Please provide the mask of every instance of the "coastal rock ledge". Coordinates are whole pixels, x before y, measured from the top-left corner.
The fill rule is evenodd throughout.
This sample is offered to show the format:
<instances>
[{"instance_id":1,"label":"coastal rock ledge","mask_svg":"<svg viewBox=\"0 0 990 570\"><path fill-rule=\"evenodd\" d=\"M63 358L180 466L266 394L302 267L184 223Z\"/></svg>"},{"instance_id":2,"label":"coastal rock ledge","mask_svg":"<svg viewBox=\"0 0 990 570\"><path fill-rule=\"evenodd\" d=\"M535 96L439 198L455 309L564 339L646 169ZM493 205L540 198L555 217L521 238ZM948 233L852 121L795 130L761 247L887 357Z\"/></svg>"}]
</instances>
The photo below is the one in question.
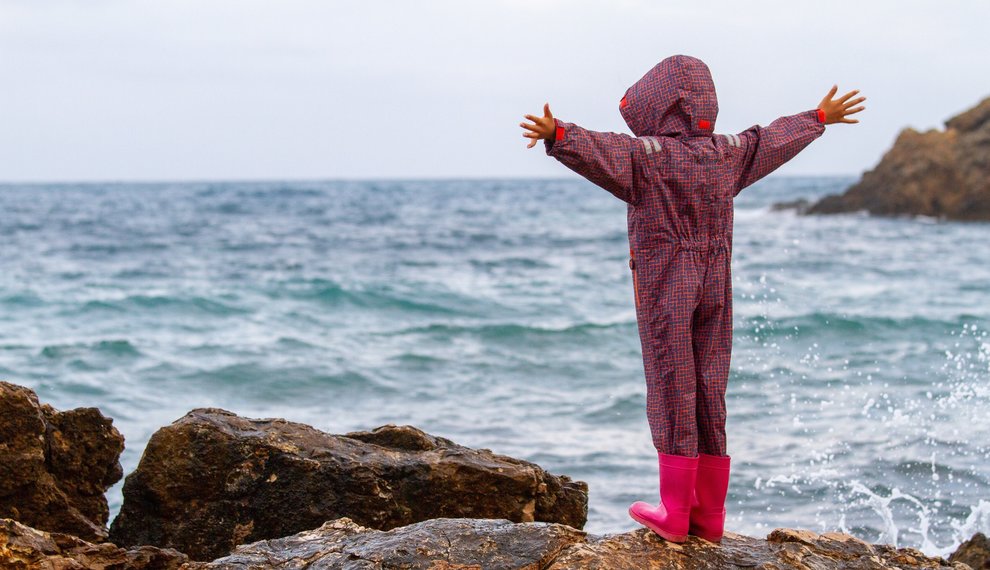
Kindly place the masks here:
<instances>
[{"instance_id":1,"label":"coastal rock ledge","mask_svg":"<svg viewBox=\"0 0 990 570\"><path fill-rule=\"evenodd\" d=\"M110 527L111 541L122 546L150 545L179 550L194 560L208 561L227 554L239 544L283 537L322 526L325 521L345 517L367 528L385 530L439 517L507 519L516 522L554 522L581 529L587 520L588 484L546 472L536 464L491 452L468 448L410 426L385 425L373 430L334 435L282 419L248 419L220 409L196 409L152 435L136 470L124 480L122 508Z\"/></svg>"},{"instance_id":2,"label":"coastal rock ledge","mask_svg":"<svg viewBox=\"0 0 990 570\"><path fill-rule=\"evenodd\" d=\"M945 131L930 130L922 133L910 128L902 131L891 148L874 169L865 173L859 182L840 195L827 196L806 210L806 214L829 214L865 210L874 215L919 215L958 220L990 220L990 97L975 107L947 121Z\"/></svg>"},{"instance_id":3,"label":"coastal rock ledge","mask_svg":"<svg viewBox=\"0 0 990 570\"><path fill-rule=\"evenodd\" d=\"M777 529L764 540L727 532L720 546L692 536L683 544L668 543L645 528L620 534L592 535L566 525L539 522L517 523L503 519L436 518L384 531L359 526L347 517L326 522L318 528L282 538L255 542L237 547L231 554L210 562L193 562L174 550L143 547L125 550L110 544L91 545L73 537L50 535L7 521L0 521L0 567L21 569L140 570L244 570L253 569L292 570L342 569L353 570L576 570L681 570L708 569L815 570L833 569L865 570L920 569L971 570L967 564L929 557L913 549L870 544L840 533L816 534L810 531Z\"/></svg>"},{"instance_id":4,"label":"coastal rock ledge","mask_svg":"<svg viewBox=\"0 0 990 570\"><path fill-rule=\"evenodd\" d=\"M238 547L231 555L205 564L188 564L187 570L242 570L265 567L277 570L331 568L363 569L470 570L688 570L735 569L790 570L846 569L851 570L934 569L970 570L969 565L928 557L915 549L870 544L841 533L816 534L805 530L776 529L764 540L727 532L720 546L693 536L683 544L667 542L646 528L619 534L593 535L562 525L550 523L513 523L506 520L434 519L383 532L360 527L344 517L315 529L275 541L265 541Z\"/></svg>"}]
</instances>

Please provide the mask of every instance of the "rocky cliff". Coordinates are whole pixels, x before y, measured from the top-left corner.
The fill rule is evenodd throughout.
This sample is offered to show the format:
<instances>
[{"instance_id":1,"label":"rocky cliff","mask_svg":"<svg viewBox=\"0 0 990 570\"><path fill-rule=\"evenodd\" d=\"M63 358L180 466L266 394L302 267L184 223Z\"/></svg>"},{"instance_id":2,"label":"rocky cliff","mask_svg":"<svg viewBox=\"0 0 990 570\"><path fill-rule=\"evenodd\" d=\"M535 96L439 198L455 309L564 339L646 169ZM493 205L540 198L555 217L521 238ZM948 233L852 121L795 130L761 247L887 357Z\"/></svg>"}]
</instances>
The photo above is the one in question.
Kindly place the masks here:
<instances>
[{"instance_id":1,"label":"rocky cliff","mask_svg":"<svg viewBox=\"0 0 990 570\"><path fill-rule=\"evenodd\" d=\"M958 220L990 220L990 97L975 107L947 121L945 131L931 130L922 133L909 128L902 131L891 148L876 167L863 175L861 180L841 195L827 196L805 210L806 214L829 214L864 210L875 215L919 215Z\"/></svg>"}]
</instances>

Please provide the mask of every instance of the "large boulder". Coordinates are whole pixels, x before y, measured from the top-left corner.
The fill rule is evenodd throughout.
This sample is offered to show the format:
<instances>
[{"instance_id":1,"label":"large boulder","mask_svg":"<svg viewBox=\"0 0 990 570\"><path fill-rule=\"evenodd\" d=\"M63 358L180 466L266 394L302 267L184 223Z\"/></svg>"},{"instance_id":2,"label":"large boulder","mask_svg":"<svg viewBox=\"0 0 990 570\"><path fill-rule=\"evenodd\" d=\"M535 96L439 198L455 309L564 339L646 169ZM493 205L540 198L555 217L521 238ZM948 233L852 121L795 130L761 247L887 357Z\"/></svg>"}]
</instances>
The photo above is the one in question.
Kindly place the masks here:
<instances>
[{"instance_id":1,"label":"large boulder","mask_svg":"<svg viewBox=\"0 0 990 570\"><path fill-rule=\"evenodd\" d=\"M113 541L124 546L145 544L175 548L198 560L211 560L246 542L283 537L322 525L325 521L346 516L362 526L385 530L436 517L501 518L519 522L532 521L558 522L581 529L587 518L587 483L549 474L533 463L463 446L409 426L384 425L372 431L331 435L306 425L279 419L248 419L220 409L198 409L153 434L136 470L125 479L122 509L110 528Z\"/></svg>"},{"instance_id":2,"label":"large boulder","mask_svg":"<svg viewBox=\"0 0 990 570\"><path fill-rule=\"evenodd\" d=\"M81 408L60 412L47 405L40 404L35 393L27 388L0 381L0 518L11 518L38 529L75 535L88 540L104 540L107 536L106 524L110 513L104 492L122 477L122 469L119 459L124 447L124 438L112 425L112 420L104 416L95 408Z\"/></svg>"},{"instance_id":3,"label":"large boulder","mask_svg":"<svg viewBox=\"0 0 990 570\"><path fill-rule=\"evenodd\" d=\"M433 519L386 531L364 528L345 518L327 522L317 529L276 540L262 541L237 547L230 555L207 563L190 563L187 570L244 570L263 567L276 570L369 569L400 568L410 570L580 570L740 569L809 570L832 569L865 570L949 569L964 570L965 566L926 556L916 550L869 544L842 533L816 534L810 531L777 529L764 540L727 532L720 546L692 536L683 544L670 543L645 528L620 534L590 535L573 528L553 523L513 523L507 520Z\"/></svg>"},{"instance_id":4,"label":"large boulder","mask_svg":"<svg viewBox=\"0 0 990 570\"><path fill-rule=\"evenodd\" d=\"M840 195L827 196L805 210L809 214L829 214L864 210L875 215L921 215L960 220L990 220L990 97L975 107L947 121L945 131L930 130L924 133L908 128L901 132L894 144L874 169L864 174L859 182Z\"/></svg>"},{"instance_id":5,"label":"large boulder","mask_svg":"<svg viewBox=\"0 0 990 570\"><path fill-rule=\"evenodd\" d=\"M0 568L6 569L97 570L175 570L188 561L188 557L172 549L162 549L146 546L124 550L110 543L93 544L71 535L41 531L8 519L0 519Z\"/></svg>"}]
</instances>

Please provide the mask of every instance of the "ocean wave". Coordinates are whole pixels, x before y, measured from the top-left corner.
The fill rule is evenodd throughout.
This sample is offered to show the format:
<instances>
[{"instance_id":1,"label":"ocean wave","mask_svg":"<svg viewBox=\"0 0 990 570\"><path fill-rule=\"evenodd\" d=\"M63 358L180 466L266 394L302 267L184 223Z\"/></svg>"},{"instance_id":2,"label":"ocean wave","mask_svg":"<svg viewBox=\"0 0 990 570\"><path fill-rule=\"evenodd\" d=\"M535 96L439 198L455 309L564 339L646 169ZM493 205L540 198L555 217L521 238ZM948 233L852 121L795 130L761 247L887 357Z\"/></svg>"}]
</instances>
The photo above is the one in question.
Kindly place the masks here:
<instances>
[{"instance_id":1,"label":"ocean wave","mask_svg":"<svg viewBox=\"0 0 990 570\"><path fill-rule=\"evenodd\" d=\"M598 405L591 406L580 414L580 419L588 423L599 425L604 421L615 422L617 417L635 418L638 422L645 413L645 399L642 393L629 394L618 397L610 398Z\"/></svg>"},{"instance_id":2,"label":"ocean wave","mask_svg":"<svg viewBox=\"0 0 990 570\"><path fill-rule=\"evenodd\" d=\"M542 259L523 257L507 257L507 258L487 260L489 259L472 259L468 262L475 268L486 270L507 268L516 269L541 269L554 267Z\"/></svg>"},{"instance_id":3,"label":"ocean wave","mask_svg":"<svg viewBox=\"0 0 990 570\"><path fill-rule=\"evenodd\" d=\"M67 252L74 255L85 254L96 254L110 256L122 254L130 255L140 253L155 253L168 250L171 244L150 241L143 239L129 240L122 239L108 243L74 244L68 247Z\"/></svg>"},{"instance_id":4,"label":"ocean wave","mask_svg":"<svg viewBox=\"0 0 990 570\"><path fill-rule=\"evenodd\" d=\"M237 315L252 313L250 309L219 301L215 299L198 296L188 297L183 297L163 295L131 295L122 299L104 300L89 300L79 307L74 307L68 312L77 312L82 314L107 312L122 313L154 311L221 316Z\"/></svg>"},{"instance_id":5,"label":"ocean wave","mask_svg":"<svg viewBox=\"0 0 990 570\"><path fill-rule=\"evenodd\" d=\"M45 305L45 301L35 293L31 292L25 292L6 295L0 298L0 304L13 308L33 308L40 307Z\"/></svg>"},{"instance_id":6,"label":"ocean wave","mask_svg":"<svg viewBox=\"0 0 990 570\"><path fill-rule=\"evenodd\" d=\"M518 324L520 323L500 323L469 325L465 325L434 323L429 325L412 327L378 334L384 336L396 336L414 334L421 334L444 339L454 338L463 335L472 335L484 340L500 340L523 339L535 337L563 337L586 338L598 331L604 331L632 327L634 323L622 321L621 322L601 323L586 322L558 327Z\"/></svg>"},{"instance_id":7,"label":"ocean wave","mask_svg":"<svg viewBox=\"0 0 990 570\"><path fill-rule=\"evenodd\" d=\"M404 352L400 354L389 357L388 360L398 365L407 370L429 370L442 365L448 362L448 360L440 357L419 353Z\"/></svg>"},{"instance_id":8,"label":"ocean wave","mask_svg":"<svg viewBox=\"0 0 990 570\"><path fill-rule=\"evenodd\" d=\"M296 284L287 284L267 292L271 298L290 298L315 302L332 307L346 306L365 310L390 309L406 312L468 316L477 315L478 311L468 306L478 306L479 302L469 297L443 292L424 291L416 294L414 299L410 295L397 292L386 287L371 289L349 289L336 282L322 279L315 279L300 286Z\"/></svg>"},{"instance_id":9,"label":"ocean wave","mask_svg":"<svg viewBox=\"0 0 990 570\"><path fill-rule=\"evenodd\" d=\"M49 359L57 360L75 357L85 354L93 354L108 357L135 357L142 356L141 352L127 340L104 340L94 343L45 345L39 352L39 356Z\"/></svg>"},{"instance_id":10,"label":"ocean wave","mask_svg":"<svg viewBox=\"0 0 990 570\"><path fill-rule=\"evenodd\" d=\"M882 316L860 316L821 312L814 312L804 314L775 318L770 318L762 315L735 319L737 324L734 328L734 335L759 340L773 337L786 336L790 337L809 336L824 333L839 335L847 339L862 337L874 337L883 333L896 333L900 337L906 332L915 332L921 335L940 336L959 326L959 322L915 316L901 318Z\"/></svg>"},{"instance_id":11,"label":"ocean wave","mask_svg":"<svg viewBox=\"0 0 990 570\"><path fill-rule=\"evenodd\" d=\"M181 382L186 383L207 384L217 389L222 388L236 389L249 399L262 400L270 398L279 401L290 401L294 398L310 398L324 390L364 391L368 390L380 393L390 393L396 391L392 387L363 373L349 369L332 373L315 368L303 366L285 367L275 367L253 362L241 362L212 369L200 370L183 375Z\"/></svg>"}]
</instances>

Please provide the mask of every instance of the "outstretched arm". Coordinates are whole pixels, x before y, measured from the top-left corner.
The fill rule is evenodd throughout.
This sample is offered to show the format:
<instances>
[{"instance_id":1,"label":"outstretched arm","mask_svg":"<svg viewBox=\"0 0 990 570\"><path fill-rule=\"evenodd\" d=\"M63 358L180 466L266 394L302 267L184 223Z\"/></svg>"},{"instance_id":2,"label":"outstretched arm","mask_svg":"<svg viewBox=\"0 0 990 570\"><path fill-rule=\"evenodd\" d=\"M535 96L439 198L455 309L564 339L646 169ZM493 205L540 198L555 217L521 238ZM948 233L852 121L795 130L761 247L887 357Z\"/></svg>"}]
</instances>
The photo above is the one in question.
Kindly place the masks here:
<instances>
[{"instance_id":1,"label":"outstretched arm","mask_svg":"<svg viewBox=\"0 0 990 570\"><path fill-rule=\"evenodd\" d=\"M526 148L531 148L540 140L544 140L547 154L557 159L569 168L627 203L635 205L639 199L633 171L635 156L646 148L634 138L628 135L592 131L554 118L550 112L549 105L545 104L543 117L525 115L532 123L519 123L525 129L523 136L532 139Z\"/></svg>"},{"instance_id":2,"label":"outstretched arm","mask_svg":"<svg viewBox=\"0 0 990 570\"><path fill-rule=\"evenodd\" d=\"M842 123L858 123L857 119L849 119L848 116L862 111L865 107L859 104L865 101L866 97L852 98L860 91L854 90L837 99L833 99L837 91L837 86L833 86L820 103L817 109L779 118L766 127L755 126L737 135L736 142L744 151L742 173L736 193L767 175L792 158L823 133L827 124Z\"/></svg>"}]
</instances>

